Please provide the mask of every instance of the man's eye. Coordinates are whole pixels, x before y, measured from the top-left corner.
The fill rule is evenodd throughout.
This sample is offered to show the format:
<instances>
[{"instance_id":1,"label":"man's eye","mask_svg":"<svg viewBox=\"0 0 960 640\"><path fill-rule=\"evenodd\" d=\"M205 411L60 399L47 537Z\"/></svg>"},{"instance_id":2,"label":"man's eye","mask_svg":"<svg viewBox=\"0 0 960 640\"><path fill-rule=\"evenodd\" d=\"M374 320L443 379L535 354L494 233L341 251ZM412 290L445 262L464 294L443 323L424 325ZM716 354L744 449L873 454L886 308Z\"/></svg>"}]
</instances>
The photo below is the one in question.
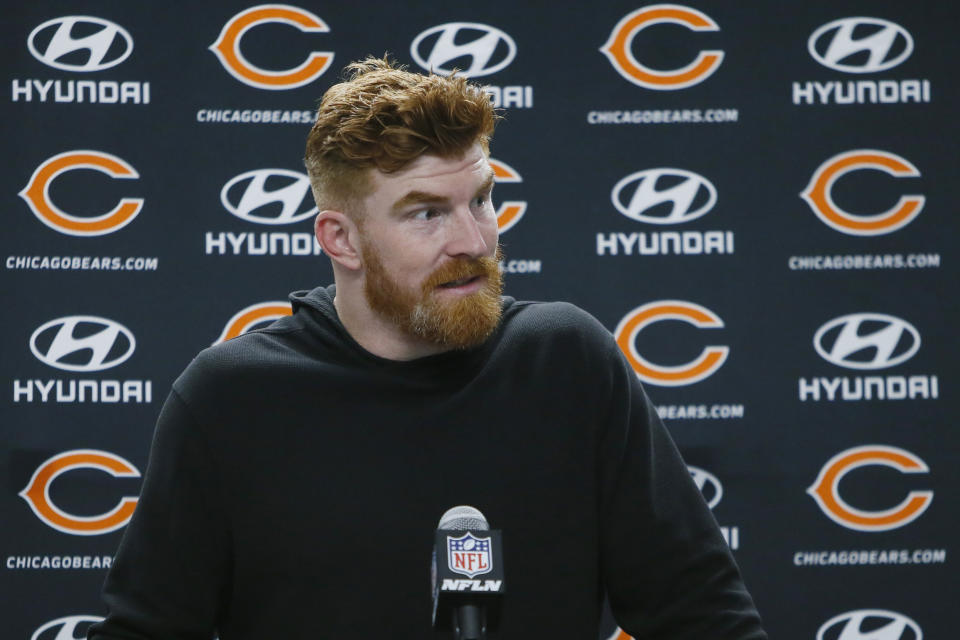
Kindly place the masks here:
<instances>
[{"instance_id":1,"label":"man's eye","mask_svg":"<svg viewBox=\"0 0 960 640\"><path fill-rule=\"evenodd\" d=\"M475 206L482 207L486 205L489 201L489 194L484 194L486 195L477 196L474 201Z\"/></svg>"},{"instance_id":2,"label":"man's eye","mask_svg":"<svg viewBox=\"0 0 960 640\"><path fill-rule=\"evenodd\" d=\"M417 220L428 220L433 218L439 215L439 211L434 208L427 208L418 211L413 214L413 218Z\"/></svg>"}]
</instances>

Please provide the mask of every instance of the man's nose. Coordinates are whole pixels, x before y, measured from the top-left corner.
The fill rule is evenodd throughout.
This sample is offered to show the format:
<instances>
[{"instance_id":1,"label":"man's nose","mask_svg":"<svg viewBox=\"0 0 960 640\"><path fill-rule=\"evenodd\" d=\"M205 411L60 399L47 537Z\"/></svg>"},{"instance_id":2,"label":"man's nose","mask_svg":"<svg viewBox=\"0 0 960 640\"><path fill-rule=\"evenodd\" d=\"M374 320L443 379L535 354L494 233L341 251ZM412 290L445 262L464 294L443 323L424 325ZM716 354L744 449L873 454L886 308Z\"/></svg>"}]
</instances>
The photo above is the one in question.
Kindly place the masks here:
<instances>
[{"instance_id":1,"label":"man's nose","mask_svg":"<svg viewBox=\"0 0 960 640\"><path fill-rule=\"evenodd\" d=\"M452 228L447 250L450 255L455 256L460 255L474 258L489 255L490 247L484 236L480 223L470 210L455 212L455 223Z\"/></svg>"}]
</instances>

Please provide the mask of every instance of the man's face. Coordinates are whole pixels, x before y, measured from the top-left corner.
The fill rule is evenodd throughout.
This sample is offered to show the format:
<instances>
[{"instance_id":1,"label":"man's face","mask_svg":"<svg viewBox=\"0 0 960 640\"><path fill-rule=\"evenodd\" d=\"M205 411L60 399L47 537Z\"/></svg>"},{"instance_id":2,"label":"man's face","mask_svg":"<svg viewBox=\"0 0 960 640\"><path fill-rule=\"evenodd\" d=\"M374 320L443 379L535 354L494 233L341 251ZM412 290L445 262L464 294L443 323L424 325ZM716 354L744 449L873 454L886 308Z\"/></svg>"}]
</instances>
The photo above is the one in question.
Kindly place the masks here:
<instances>
[{"instance_id":1,"label":"man's face","mask_svg":"<svg viewBox=\"0 0 960 640\"><path fill-rule=\"evenodd\" d=\"M497 242L498 231L495 213L490 198L493 182L493 173L480 146L476 144L460 158L443 158L431 155L422 156L402 170L394 173L372 172L372 192L363 201L361 253L365 269L364 292L367 303L373 311L390 320L410 336L452 348L467 348L484 342L499 322L501 283Z\"/></svg>"}]
</instances>

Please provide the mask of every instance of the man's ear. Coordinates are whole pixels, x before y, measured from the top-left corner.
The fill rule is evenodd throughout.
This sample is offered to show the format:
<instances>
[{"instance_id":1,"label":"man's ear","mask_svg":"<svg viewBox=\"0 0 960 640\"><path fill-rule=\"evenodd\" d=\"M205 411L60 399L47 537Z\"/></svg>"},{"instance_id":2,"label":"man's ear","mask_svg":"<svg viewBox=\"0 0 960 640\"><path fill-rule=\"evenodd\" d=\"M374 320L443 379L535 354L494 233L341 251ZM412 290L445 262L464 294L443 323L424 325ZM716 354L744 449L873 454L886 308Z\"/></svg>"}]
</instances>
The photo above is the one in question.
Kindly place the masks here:
<instances>
[{"instance_id":1,"label":"man's ear","mask_svg":"<svg viewBox=\"0 0 960 640\"><path fill-rule=\"evenodd\" d=\"M346 268L352 270L360 269L362 265L359 243L359 230L355 222L342 212L331 210L326 210L319 213L316 218L314 227L316 239L323 250L330 258Z\"/></svg>"}]
</instances>

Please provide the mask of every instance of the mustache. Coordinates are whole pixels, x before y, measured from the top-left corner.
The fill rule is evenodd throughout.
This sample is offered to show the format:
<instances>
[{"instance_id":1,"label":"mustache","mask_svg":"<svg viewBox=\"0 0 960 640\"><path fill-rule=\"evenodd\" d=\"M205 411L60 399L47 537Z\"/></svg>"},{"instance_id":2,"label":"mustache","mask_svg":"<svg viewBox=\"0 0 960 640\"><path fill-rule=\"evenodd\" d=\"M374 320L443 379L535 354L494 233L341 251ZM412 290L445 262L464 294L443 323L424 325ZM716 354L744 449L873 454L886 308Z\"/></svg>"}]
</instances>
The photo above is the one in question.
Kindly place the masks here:
<instances>
[{"instance_id":1,"label":"mustache","mask_svg":"<svg viewBox=\"0 0 960 640\"><path fill-rule=\"evenodd\" d=\"M484 256L477 258L455 258L434 270L423 284L423 292L428 292L445 283L482 276L490 278L499 276L499 265L504 255L499 245L494 256Z\"/></svg>"}]
</instances>

